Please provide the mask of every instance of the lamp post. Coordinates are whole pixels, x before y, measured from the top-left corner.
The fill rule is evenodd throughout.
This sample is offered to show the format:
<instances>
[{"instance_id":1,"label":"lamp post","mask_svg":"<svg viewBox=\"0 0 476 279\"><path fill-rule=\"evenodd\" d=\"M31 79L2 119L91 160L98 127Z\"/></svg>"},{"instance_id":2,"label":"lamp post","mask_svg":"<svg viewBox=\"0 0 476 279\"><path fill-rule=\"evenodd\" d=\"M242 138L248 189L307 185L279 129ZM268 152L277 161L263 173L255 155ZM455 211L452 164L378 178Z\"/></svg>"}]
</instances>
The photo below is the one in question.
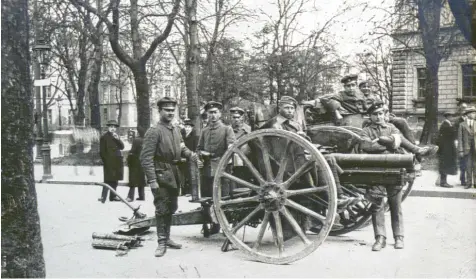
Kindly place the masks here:
<instances>
[{"instance_id":1,"label":"lamp post","mask_svg":"<svg viewBox=\"0 0 476 279\"><path fill-rule=\"evenodd\" d=\"M48 142L48 109L46 99L47 98L46 93L47 86L41 85L43 90L42 94L43 116L43 132L44 130L43 143L41 148L43 159L43 180L51 179L53 177L51 173L51 149ZM52 48L42 39L38 39L35 46L33 48L36 57L41 67L41 79L45 81L45 73L48 62L47 59L48 53Z\"/></svg>"}]
</instances>

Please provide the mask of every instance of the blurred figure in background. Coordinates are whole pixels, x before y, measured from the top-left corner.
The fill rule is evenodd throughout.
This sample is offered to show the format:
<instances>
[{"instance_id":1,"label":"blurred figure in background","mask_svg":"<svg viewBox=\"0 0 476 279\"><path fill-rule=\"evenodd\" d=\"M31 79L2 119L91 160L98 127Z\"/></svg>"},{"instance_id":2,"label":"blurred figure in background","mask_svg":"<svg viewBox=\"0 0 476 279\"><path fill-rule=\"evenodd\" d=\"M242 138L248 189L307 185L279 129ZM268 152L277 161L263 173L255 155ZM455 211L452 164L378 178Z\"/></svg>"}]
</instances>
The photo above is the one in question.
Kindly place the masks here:
<instances>
[{"instance_id":1,"label":"blurred figure in background","mask_svg":"<svg viewBox=\"0 0 476 279\"><path fill-rule=\"evenodd\" d=\"M456 162L457 156L457 152L455 143L457 130L456 132L454 126L451 122L451 118L452 114L446 111L444 114L445 119L442 123L439 130L438 140L437 143L439 147L438 153L439 163L440 183L440 187L451 188L454 186L447 183L447 175L457 175L457 166Z\"/></svg>"},{"instance_id":2,"label":"blurred figure in background","mask_svg":"<svg viewBox=\"0 0 476 279\"><path fill-rule=\"evenodd\" d=\"M138 196L137 200L145 200L144 188L146 184L145 177L140 161L140 154L142 149L143 139L146 130L141 127L136 128L138 132L138 136L133 140L131 149L127 158L127 162L129 170L129 187L130 187L127 199L127 201L131 202L134 200L135 192L135 188L139 189L138 190Z\"/></svg>"},{"instance_id":3,"label":"blurred figure in background","mask_svg":"<svg viewBox=\"0 0 476 279\"><path fill-rule=\"evenodd\" d=\"M104 179L104 183L108 184L115 190L117 187L119 180L123 180L123 157L121 152L124 148L124 144L121 140L115 130L119 127L117 120L111 120L106 123L108 131L100 137L100 156L103 162ZM106 199L109 188L103 187L101 196L98 200L104 203ZM121 201L115 194L111 192L109 198L110 201Z\"/></svg>"}]
</instances>

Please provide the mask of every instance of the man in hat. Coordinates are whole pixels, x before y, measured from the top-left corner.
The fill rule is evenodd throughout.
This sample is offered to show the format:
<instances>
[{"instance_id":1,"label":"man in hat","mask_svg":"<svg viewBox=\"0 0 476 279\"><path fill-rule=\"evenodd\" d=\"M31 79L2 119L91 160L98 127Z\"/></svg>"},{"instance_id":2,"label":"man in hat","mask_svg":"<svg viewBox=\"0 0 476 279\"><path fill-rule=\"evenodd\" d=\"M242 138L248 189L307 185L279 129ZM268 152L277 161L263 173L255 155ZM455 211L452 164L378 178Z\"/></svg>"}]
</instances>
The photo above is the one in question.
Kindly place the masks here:
<instances>
[{"instance_id":1,"label":"man in hat","mask_svg":"<svg viewBox=\"0 0 476 279\"><path fill-rule=\"evenodd\" d=\"M208 119L208 125L202 129L197 149L204 161L201 189L201 197L212 197L213 193L213 182L216 169L221 158L226 151L235 141L235 136L232 128L222 123L221 118L221 111L223 107L219 102L211 101L206 104L204 108L207 113ZM220 227L216 219L214 221L210 230L210 234L219 233ZM223 197L229 195L229 188L227 184L223 184L222 193ZM209 229L205 228L206 224L204 224L204 231Z\"/></svg>"},{"instance_id":2,"label":"man in hat","mask_svg":"<svg viewBox=\"0 0 476 279\"><path fill-rule=\"evenodd\" d=\"M457 132L459 131L459 127L464 121L465 123L467 118L464 112L468 107L467 103L460 101L458 104L458 108L457 112L459 116L455 122L455 131ZM460 181L461 185L465 186L466 184L466 162L463 160L459 159L459 165L460 177ZM458 140L458 133L456 137ZM458 141L458 145L460 144Z\"/></svg>"},{"instance_id":3,"label":"man in hat","mask_svg":"<svg viewBox=\"0 0 476 279\"><path fill-rule=\"evenodd\" d=\"M363 142L361 146L364 152L375 154L396 153L401 144L401 135L398 129L393 125L385 121L386 110L383 102L375 102L367 111L372 122L371 124L363 129ZM387 186L386 189L391 215L393 234L395 241L395 249L403 249L404 245L403 239L404 235L402 207L401 208L402 196L401 186ZM377 197L377 203L373 204L371 208L372 212L372 223L374 228L375 242L372 247L372 251L379 251L386 246L385 213L385 203L383 197Z\"/></svg>"},{"instance_id":4,"label":"man in hat","mask_svg":"<svg viewBox=\"0 0 476 279\"><path fill-rule=\"evenodd\" d=\"M182 156L197 162L197 155L191 151L185 146L178 127L172 125L175 113L177 103L175 99L168 97L164 97L157 102L160 119L158 123L147 131L144 138L142 151L140 156L141 164L154 197L155 214L157 225L158 247L155 252L155 257L161 257L166 253L167 247L180 250L181 246L170 239L170 233L172 217L178 207L178 198L179 190L182 180L181 174L178 168Z\"/></svg>"},{"instance_id":5,"label":"man in hat","mask_svg":"<svg viewBox=\"0 0 476 279\"><path fill-rule=\"evenodd\" d=\"M475 134L475 127L476 122L474 120L476 117L476 107L468 107L463 113L466 117L465 121L460 124L458 128L458 148L459 158L463 163L465 167L466 180L464 185L466 189L473 187L476 182L476 178L475 161L476 157L475 152L475 142L474 138Z\"/></svg>"},{"instance_id":6,"label":"man in hat","mask_svg":"<svg viewBox=\"0 0 476 279\"><path fill-rule=\"evenodd\" d=\"M231 122L232 126L235 136L236 140L247 134L251 133L251 127L245 123L244 122L244 118L245 110L239 107L234 107L229 110L232 120Z\"/></svg>"},{"instance_id":7,"label":"man in hat","mask_svg":"<svg viewBox=\"0 0 476 279\"><path fill-rule=\"evenodd\" d=\"M457 165L456 161L457 157L457 152L455 143L457 131L454 129L454 125L451 121L452 114L449 112L445 112L444 115L445 119L440 126L438 138L437 142L439 147L438 154L439 162L440 184L441 187L452 188L453 186L447 183L447 175L457 175Z\"/></svg>"},{"instance_id":8,"label":"man in hat","mask_svg":"<svg viewBox=\"0 0 476 279\"><path fill-rule=\"evenodd\" d=\"M365 111L366 110L374 103L378 101L382 101L380 96L374 92L373 93L370 86L370 82L366 80L364 80L358 83L359 91L363 93L364 107Z\"/></svg>"},{"instance_id":9,"label":"man in hat","mask_svg":"<svg viewBox=\"0 0 476 279\"><path fill-rule=\"evenodd\" d=\"M343 83L344 90L336 94L327 95L320 98L320 101L323 106L332 116L335 124L340 125L345 125L359 127L359 129L362 125L363 118L361 117L364 112L364 101L357 89L357 75L353 74L345 76L341 80L342 85ZM360 118L353 116L360 116Z\"/></svg>"},{"instance_id":10,"label":"man in hat","mask_svg":"<svg viewBox=\"0 0 476 279\"><path fill-rule=\"evenodd\" d=\"M299 123L295 121L295 111L297 107L297 102L294 98L287 96L283 96L279 101L279 114L271 119L260 128L263 129L267 129L272 128L294 132L306 138L308 137ZM338 207L344 207L358 202L362 199L360 197L352 198L345 195L340 184L336 159L331 155L324 155L325 158L333 174L337 189L338 199ZM291 155L296 165L302 164L305 157L305 153L302 153L299 149L291 151ZM270 147L274 150L273 154L280 154L281 145L278 143ZM337 216L333 229L341 229L342 227ZM292 164L288 164L288 172L292 173L292 172L296 171L292 168ZM322 180L317 183L323 184ZM322 177L318 175L318 179Z\"/></svg>"},{"instance_id":11,"label":"man in hat","mask_svg":"<svg viewBox=\"0 0 476 279\"><path fill-rule=\"evenodd\" d=\"M183 140L187 148L191 150L196 150L198 142L198 136L194 127L194 124L192 120L188 118L184 120L184 127L181 131ZM191 166L188 165L193 162L189 162L189 164L183 164L181 166L181 170L185 177L185 180L183 186L182 195L191 194L191 187L190 167Z\"/></svg>"},{"instance_id":12,"label":"man in hat","mask_svg":"<svg viewBox=\"0 0 476 279\"><path fill-rule=\"evenodd\" d=\"M121 152L124 148L124 145L115 130L119 127L117 120L111 120L106 123L107 128L107 132L102 135L100 139L100 156L103 162L104 183L109 184L115 191L118 184L118 181L123 179L123 157ZM98 200L104 203L107 197L108 189L107 187L103 187L101 196ZM109 201L121 201L112 191L109 196Z\"/></svg>"}]
</instances>

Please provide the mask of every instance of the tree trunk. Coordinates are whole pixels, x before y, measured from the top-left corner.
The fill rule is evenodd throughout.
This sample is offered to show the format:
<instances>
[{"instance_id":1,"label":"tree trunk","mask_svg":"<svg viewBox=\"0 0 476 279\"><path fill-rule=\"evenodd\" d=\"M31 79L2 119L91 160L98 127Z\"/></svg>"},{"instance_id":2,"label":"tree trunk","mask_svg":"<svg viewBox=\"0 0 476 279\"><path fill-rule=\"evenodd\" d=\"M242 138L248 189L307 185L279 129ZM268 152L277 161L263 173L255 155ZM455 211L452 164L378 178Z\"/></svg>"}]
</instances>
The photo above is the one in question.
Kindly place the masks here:
<instances>
[{"instance_id":1,"label":"tree trunk","mask_svg":"<svg viewBox=\"0 0 476 279\"><path fill-rule=\"evenodd\" d=\"M1 206L2 215L1 220L2 278L9 277L45 277L45 267L36 194L33 169L33 100L29 66L30 62L28 4L28 0L3 0L1 18L2 24L1 46L2 52L1 80L2 104L9 104L2 107L2 146L1 181L2 185Z\"/></svg>"},{"instance_id":2,"label":"tree trunk","mask_svg":"<svg viewBox=\"0 0 476 279\"><path fill-rule=\"evenodd\" d=\"M425 122L420 140L421 143L426 144L435 143L438 135L437 120L438 122L438 71L440 62L442 58L440 51L438 48L439 44L440 17L441 7L441 0L421 0L417 2L418 8L418 18L422 39L428 75L427 84L428 88L425 100Z\"/></svg>"},{"instance_id":3,"label":"tree trunk","mask_svg":"<svg viewBox=\"0 0 476 279\"><path fill-rule=\"evenodd\" d=\"M136 90L136 94L137 98L136 104L138 116L137 115L138 121L138 126L146 130L150 127L151 121L151 115L149 99L149 87L145 65L145 63L138 62L132 71L134 78Z\"/></svg>"},{"instance_id":4,"label":"tree trunk","mask_svg":"<svg viewBox=\"0 0 476 279\"><path fill-rule=\"evenodd\" d=\"M99 92L99 86L101 74L101 68L103 60L102 38L99 43L95 44L93 58L93 62L91 65L91 71L90 82L88 85L89 98L90 106L90 126L98 130L102 129L101 128L101 117L100 113Z\"/></svg>"},{"instance_id":5,"label":"tree trunk","mask_svg":"<svg viewBox=\"0 0 476 279\"><path fill-rule=\"evenodd\" d=\"M190 37L189 48L187 51L186 60L187 71L186 78L187 101L188 107L188 117L194 121L198 136L201 132L200 103L197 89L198 75L198 66L199 52L197 44L198 42L198 23L196 19L197 0L187 0L185 9L187 17Z\"/></svg>"}]
</instances>

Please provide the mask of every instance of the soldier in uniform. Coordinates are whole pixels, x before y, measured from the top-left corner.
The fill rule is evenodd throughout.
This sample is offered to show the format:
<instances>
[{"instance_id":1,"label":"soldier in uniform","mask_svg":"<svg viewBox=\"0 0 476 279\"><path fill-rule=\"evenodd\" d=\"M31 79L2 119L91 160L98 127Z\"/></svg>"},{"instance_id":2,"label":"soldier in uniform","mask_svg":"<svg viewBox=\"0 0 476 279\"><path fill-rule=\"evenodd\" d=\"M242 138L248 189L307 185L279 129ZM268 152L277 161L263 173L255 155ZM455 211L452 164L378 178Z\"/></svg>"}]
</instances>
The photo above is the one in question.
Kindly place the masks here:
<instances>
[{"instance_id":1,"label":"soldier in uniform","mask_svg":"<svg viewBox=\"0 0 476 279\"><path fill-rule=\"evenodd\" d=\"M211 197L213 194L213 182L215 174L215 171L221 158L226 151L235 141L235 136L232 128L221 122L221 111L223 107L220 103L214 101L210 101L204 107L208 117L208 125L202 129L197 149L204 162L201 189L201 197ZM218 233L220 229L219 223L215 222L214 221L210 230L210 234ZM224 183L222 190L222 195L226 197L229 193L229 187Z\"/></svg>"},{"instance_id":2,"label":"soldier in uniform","mask_svg":"<svg viewBox=\"0 0 476 279\"><path fill-rule=\"evenodd\" d=\"M245 110L239 107L234 107L229 110L232 118L231 122L233 131L235 135L236 140L237 140L246 135L251 133L251 127L244 122L244 118ZM239 156L235 154L233 158L233 174L237 177L247 181L251 179L252 176L249 170L244 164ZM240 148L246 156L250 154L250 147L246 144ZM231 192L234 189L230 189Z\"/></svg>"},{"instance_id":3,"label":"soldier in uniform","mask_svg":"<svg viewBox=\"0 0 476 279\"><path fill-rule=\"evenodd\" d=\"M400 146L402 136L397 128L392 124L385 121L386 110L383 102L376 102L367 111L370 116L372 123L363 129L364 136L363 137L362 150L367 153L377 154L392 153L397 153ZM403 239L404 235L403 218L401 203L402 203L402 186L387 186L386 191L390 208L393 235L395 240L395 249L403 249L404 245ZM372 251L379 251L386 246L385 213L385 203L383 197L377 197L377 203L373 204L371 208L372 212L372 222L374 230L375 242L372 247Z\"/></svg>"},{"instance_id":4,"label":"soldier in uniform","mask_svg":"<svg viewBox=\"0 0 476 279\"><path fill-rule=\"evenodd\" d=\"M197 161L197 155L188 149L183 142L179 128L171 124L174 117L177 103L173 98L165 97L159 100L157 104L160 116L160 120L156 126L152 127L146 132L140 157L141 163L154 197L155 212L157 224L158 247L155 252L155 257L161 257L166 253L167 247L180 250L181 246L170 239L170 232L172 216L178 208L178 200L179 188L182 181L181 174L177 165L181 160L181 156L188 158L193 161Z\"/></svg>"},{"instance_id":5,"label":"soldier in uniform","mask_svg":"<svg viewBox=\"0 0 476 279\"><path fill-rule=\"evenodd\" d=\"M364 112L364 100L359 92L356 90L357 86L357 75L346 75L341 80L342 85L343 83L344 90L336 94L327 95L320 98L320 101L325 109L332 115L335 125L348 126L361 127L363 119L362 115Z\"/></svg>"},{"instance_id":6,"label":"soldier in uniform","mask_svg":"<svg viewBox=\"0 0 476 279\"><path fill-rule=\"evenodd\" d=\"M380 95L377 94L370 89L370 85L368 81L366 80L364 80L359 83L359 90L363 93L364 105L364 109L366 110L374 103L378 101L382 101Z\"/></svg>"}]
</instances>

